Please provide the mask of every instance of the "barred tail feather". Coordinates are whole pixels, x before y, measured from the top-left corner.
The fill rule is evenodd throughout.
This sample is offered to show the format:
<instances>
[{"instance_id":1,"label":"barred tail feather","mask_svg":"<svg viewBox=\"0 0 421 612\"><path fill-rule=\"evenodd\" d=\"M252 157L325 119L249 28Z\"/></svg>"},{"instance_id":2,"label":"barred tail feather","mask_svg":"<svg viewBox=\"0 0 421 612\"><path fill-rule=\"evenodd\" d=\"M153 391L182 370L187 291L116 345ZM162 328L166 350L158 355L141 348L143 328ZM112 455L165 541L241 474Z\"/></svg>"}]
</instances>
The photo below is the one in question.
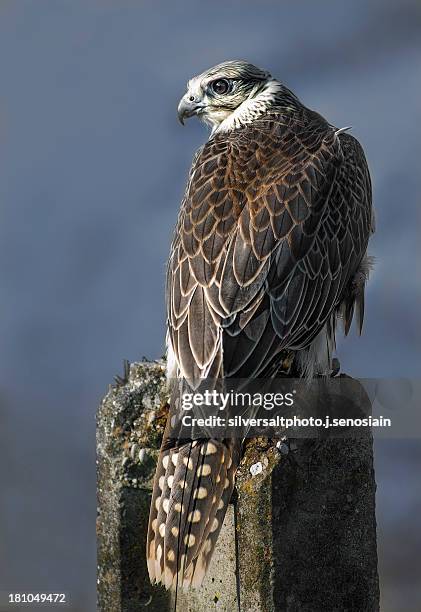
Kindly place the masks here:
<instances>
[{"instance_id":1,"label":"barred tail feather","mask_svg":"<svg viewBox=\"0 0 421 612\"><path fill-rule=\"evenodd\" d=\"M176 589L180 586L186 587L200 585L208 568L234 486L234 479L239 457L239 445L236 441L202 440L195 440L170 449L161 450L154 483L148 531L147 548L148 570L151 581L163 584L168 589Z\"/></svg>"},{"instance_id":2,"label":"barred tail feather","mask_svg":"<svg viewBox=\"0 0 421 612\"><path fill-rule=\"evenodd\" d=\"M194 567L191 579L191 585L194 587L200 586L207 572L225 516L233 492L235 481L235 476L239 461L240 453L240 444L234 441L231 448L227 449L225 456L225 461L220 470L219 475L219 488L212 505L212 510L208 518L202 540L203 543L194 562Z\"/></svg>"}]
</instances>

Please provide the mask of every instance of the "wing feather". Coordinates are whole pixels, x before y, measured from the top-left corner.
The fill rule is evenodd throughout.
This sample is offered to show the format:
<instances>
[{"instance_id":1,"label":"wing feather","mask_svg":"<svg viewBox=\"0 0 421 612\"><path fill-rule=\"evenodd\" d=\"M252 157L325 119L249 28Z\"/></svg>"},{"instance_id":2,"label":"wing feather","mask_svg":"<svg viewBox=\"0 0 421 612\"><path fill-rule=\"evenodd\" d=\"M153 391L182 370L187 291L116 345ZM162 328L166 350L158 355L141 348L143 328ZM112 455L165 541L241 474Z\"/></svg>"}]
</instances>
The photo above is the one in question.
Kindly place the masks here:
<instances>
[{"instance_id":1,"label":"wing feather","mask_svg":"<svg viewBox=\"0 0 421 612\"><path fill-rule=\"evenodd\" d=\"M237 369L246 374L249 361L251 372L265 367L262 356L272 359L275 351L306 345L339 306L345 291L366 252L371 222L371 191L367 166L359 143L350 135L336 132L323 118L303 107L303 112L287 117L276 111L240 130L215 136L204 146L195 159L175 233L167 278L169 333L177 336L173 344L177 360L186 376L205 376L215 359L222 363L225 372L234 372L234 359L238 359ZM346 328L352 316L352 308L350 304L345 309ZM359 295L358 302L361 311L364 302ZM262 303L268 311L262 314Z\"/></svg>"}]
</instances>

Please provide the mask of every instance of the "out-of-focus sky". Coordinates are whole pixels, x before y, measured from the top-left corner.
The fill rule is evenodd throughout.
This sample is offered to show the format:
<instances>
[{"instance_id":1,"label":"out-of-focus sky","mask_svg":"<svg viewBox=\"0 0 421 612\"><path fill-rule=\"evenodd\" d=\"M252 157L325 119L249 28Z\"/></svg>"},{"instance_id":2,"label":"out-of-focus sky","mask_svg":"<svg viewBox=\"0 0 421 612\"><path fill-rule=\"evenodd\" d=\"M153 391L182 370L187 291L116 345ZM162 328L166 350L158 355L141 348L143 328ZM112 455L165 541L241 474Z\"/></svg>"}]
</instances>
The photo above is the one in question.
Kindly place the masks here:
<instances>
[{"instance_id":1,"label":"out-of-focus sky","mask_svg":"<svg viewBox=\"0 0 421 612\"><path fill-rule=\"evenodd\" d=\"M339 354L344 371L357 376L420 376L420 352L419 208L421 196L419 126L421 122L421 4L415 0L339 0L291 2L197 1L160 2L155 0L3 0L0 5L0 406L1 551L0 590L70 591L74 610L92 611L95 606L95 473L94 418L96 406L124 359L157 358L164 350L164 271L171 235L193 152L207 137L206 129L193 120L183 130L176 120L176 107L188 78L225 59L246 58L284 81L306 103L339 127L350 126L365 148L372 173L379 228L370 248L378 261L368 292L365 334L339 343ZM382 612L421 610L419 587L419 531L421 443L417 441L377 442L379 550L383 595Z\"/></svg>"}]
</instances>

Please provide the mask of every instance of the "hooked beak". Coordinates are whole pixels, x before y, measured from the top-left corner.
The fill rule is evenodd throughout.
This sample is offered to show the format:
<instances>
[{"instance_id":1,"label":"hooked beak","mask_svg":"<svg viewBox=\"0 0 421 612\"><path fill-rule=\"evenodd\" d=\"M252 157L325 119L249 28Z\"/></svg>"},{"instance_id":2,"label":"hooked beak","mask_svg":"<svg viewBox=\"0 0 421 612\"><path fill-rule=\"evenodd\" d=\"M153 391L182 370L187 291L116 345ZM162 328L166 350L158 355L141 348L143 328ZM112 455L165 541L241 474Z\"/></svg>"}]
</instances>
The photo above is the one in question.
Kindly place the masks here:
<instances>
[{"instance_id":1,"label":"hooked beak","mask_svg":"<svg viewBox=\"0 0 421 612\"><path fill-rule=\"evenodd\" d=\"M187 93L181 100L178 106L177 113L178 111L178 118L181 124L184 125L184 119L191 117L200 113L204 106L197 98Z\"/></svg>"}]
</instances>

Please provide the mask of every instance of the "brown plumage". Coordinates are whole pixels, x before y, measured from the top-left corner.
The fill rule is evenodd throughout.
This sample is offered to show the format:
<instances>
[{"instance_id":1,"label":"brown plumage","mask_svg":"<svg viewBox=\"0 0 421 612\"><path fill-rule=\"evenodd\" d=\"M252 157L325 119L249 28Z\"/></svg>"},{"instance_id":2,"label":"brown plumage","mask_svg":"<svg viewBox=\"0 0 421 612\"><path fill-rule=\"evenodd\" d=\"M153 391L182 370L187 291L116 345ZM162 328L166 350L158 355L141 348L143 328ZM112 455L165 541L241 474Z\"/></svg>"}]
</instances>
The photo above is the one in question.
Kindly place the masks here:
<instances>
[{"instance_id":1,"label":"brown plumage","mask_svg":"<svg viewBox=\"0 0 421 612\"><path fill-rule=\"evenodd\" d=\"M311 349L322 336L330 360L337 317L342 317L347 334L356 308L359 328L363 321L364 287L368 273L367 246L373 226L370 177L363 151L356 138L330 125L323 117L302 105L294 95L265 72L240 62L229 62L190 81L190 102L202 90L206 101L195 114L203 114L210 124L215 111L213 134L194 159L172 243L167 276L168 348L175 358L176 374L193 386L201 379L265 377L276 372L282 350L292 351L303 375L320 370L321 365ZM150 577L172 588L179 584L201 584L234 486L235 471L240 457L240 441L174 441L168 428L157 468L150 519L148 550ZM231 88L241 101L236 111L208 91L217 78L229 81L237 68L238 76ZM238 90L243 81L243 98ZM253 75L248 78L244 65Z\"/></svg>"}]
</instances>

